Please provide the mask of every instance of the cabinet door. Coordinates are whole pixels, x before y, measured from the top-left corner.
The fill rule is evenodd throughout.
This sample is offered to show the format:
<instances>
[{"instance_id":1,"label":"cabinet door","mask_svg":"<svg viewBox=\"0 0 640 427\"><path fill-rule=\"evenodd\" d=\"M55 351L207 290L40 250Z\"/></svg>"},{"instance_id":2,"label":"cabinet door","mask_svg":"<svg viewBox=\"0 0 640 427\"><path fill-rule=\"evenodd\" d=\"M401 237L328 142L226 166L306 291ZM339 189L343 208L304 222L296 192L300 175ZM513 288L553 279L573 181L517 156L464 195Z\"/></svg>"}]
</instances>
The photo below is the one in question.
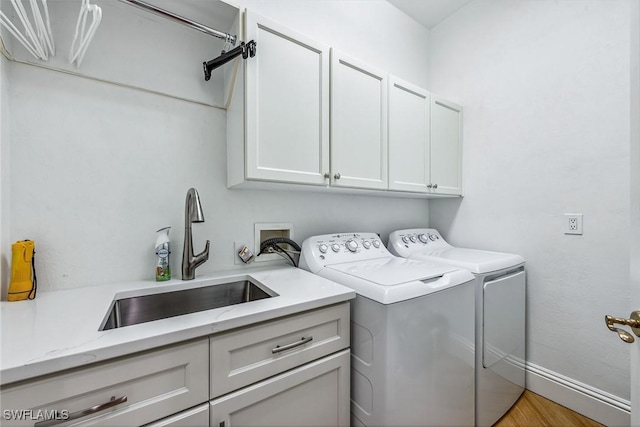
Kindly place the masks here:
<instances>
[{"instance_id":1,"label":"cabinet door","mask_svg":"<svg viewBox=\"0 0 640 427\"><path fill-rule=\"evenodd\" d=\"M387 75L383 72L332 49L331 74L331 185L338 186L377 189L387 189Z\"/></svg>"},{"instance_id":2,"label":"cabinet door","mask_svg":"<svg viewBox=\"0 0 640 427\"><path fill-rule=\"evenodd\" d=\"M292 31L272 21L247 11L245 16L247 40L255 40L257 44L257 55L246 63L246 157L245 178L250 179L324 185L328 183L324 176L329 170L329 47Z\"/></svg>"},{"instance_id":3,"label":"cabinet door","mask_svg":"<svg viewBox=\"0 0 640 427\"><path fill-rule=\"evenodd\" d=\"M234 426L348 426L350 421L350 388L349 384L350 368L350 353L348 349L335 354L224 396L211 402L211 427Z\"/></svg>"},{"instance_id":4,"label":"cabinet door","mask_svg":"<svg viewBox=\"0 0 640 427\"><path fill-rule=\"evenodd\" d=\"M429 127L430 117L430 94L425 90L396 78L390 75L389 80L389 118L388 122L389 140L389 189L394 190L420 192L427 192L430 181L430 152L430 131Z\"/></svg>"},{"instance_id":5,"label":"cabinet door","mask_svg":"<svg viewBox=\"0 0 640 427\"><path fill-rule=\"evenodd\" d=\"M437 194L462 195L462 107L453 103L432 95L431 108L431 191Z\"/></svg>"}]
</instances>

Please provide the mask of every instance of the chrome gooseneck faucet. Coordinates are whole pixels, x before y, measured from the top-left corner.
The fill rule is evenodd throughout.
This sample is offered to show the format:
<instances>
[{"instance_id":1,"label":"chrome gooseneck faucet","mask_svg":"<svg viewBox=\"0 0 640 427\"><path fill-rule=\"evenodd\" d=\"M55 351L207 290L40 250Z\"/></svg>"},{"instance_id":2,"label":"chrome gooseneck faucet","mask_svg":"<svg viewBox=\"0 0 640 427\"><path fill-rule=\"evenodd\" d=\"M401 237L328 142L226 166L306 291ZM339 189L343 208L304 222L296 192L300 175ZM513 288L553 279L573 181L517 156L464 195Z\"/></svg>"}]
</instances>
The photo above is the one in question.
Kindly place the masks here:
<instances>
[{"instance_id":1,"label":"chrome gooseneck faucet","mask_svg":"<svg viewBox=\"0 0 640 427\"><path fill-rule=\"evenodd\" d=\"M196 268L208 260L210 241L207 239L205 249L199 254L194 256L192 234L192 228L191 223L196 222L204 222L204 217L198 193L195 188L190 188L187 193L185 204L185 229L182 264L182 280L194 280Z\"/></svg>"}]
</instances>

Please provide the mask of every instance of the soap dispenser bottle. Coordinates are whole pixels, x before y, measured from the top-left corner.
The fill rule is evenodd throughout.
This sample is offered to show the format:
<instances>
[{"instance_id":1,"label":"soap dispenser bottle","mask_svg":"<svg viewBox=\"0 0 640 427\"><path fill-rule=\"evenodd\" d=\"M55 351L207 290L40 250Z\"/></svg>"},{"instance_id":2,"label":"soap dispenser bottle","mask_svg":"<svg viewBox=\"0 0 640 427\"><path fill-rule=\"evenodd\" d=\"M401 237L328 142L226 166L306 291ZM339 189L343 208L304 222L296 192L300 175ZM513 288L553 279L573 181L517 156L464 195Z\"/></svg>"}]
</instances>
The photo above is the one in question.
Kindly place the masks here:
<instances>
[{"instance_id":1,"label":"soap dispenser bottle","mask_svg":"<svg viewBox=\"0 0 640 427\"><path fill-rule=\"evenodd\" d=\"M170 227L165 227L157 230L157 238L155 246L156 262L156 274L155 272L156 281L166 281L171 279L170 260L170 246L169 233Z\"/></svg>"}]
</instances>

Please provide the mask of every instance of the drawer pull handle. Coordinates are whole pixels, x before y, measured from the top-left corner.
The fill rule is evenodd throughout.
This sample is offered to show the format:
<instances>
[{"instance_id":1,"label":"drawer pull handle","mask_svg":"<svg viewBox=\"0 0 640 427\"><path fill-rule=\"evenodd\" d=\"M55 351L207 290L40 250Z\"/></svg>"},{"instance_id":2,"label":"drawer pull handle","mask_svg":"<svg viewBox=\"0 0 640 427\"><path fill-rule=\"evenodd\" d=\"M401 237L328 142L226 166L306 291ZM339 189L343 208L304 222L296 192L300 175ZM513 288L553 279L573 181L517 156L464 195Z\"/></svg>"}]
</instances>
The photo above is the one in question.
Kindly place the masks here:
<instances>
[{"instance_id":1,"label":"drawer pull handle","mask_svg":"<svg viewBox=\"0 0 640 427\"><path fill-rule=\"evenodd\" d=\"M274 354L288 350L305 344L313 340L313 339L312 335L307 337L302 337L301 340L285 345L281 346L279 345L272 349L272 353Z\"/></svg>"},{"instance_id":2,"label":"drawer pull handle","mask_svg":"<svg viewBox=\"0 0 640 427\"><path fill-rule=\"evenodd\" d=\"M63 423L76 419L84 417L88 415L96 413L115 406L125 402L127 402L127 396L122 396L119 398L112 396L109 402L102 403L94 406L87 409L71 413L64 419L60 419L46 420L35 423L33 427L47 427Z\"/></svg>"}]
</instances>

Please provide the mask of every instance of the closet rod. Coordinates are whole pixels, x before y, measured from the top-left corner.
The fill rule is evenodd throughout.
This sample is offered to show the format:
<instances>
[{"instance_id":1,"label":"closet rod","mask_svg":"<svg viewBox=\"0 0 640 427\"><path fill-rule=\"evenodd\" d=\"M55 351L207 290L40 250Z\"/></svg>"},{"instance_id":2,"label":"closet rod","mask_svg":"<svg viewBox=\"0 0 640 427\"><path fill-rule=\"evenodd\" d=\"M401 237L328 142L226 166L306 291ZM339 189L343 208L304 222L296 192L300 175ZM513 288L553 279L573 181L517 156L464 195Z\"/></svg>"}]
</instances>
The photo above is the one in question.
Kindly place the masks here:
<instances>
[{"instance_id":1,"label":"closet rod","mask_svg":"<svg viewBox=\"0 0 640 427\"><path fill-rule=\"evenodd\" d=\"M121 2L130 4L139 8L177 22L189 27L195 29L204 33L224 40L229 42L233 45L235 45L237 40L237 36L216 30L196 22L173 13L141 0L120 0Z\"/></svg>"}]
</instances>

